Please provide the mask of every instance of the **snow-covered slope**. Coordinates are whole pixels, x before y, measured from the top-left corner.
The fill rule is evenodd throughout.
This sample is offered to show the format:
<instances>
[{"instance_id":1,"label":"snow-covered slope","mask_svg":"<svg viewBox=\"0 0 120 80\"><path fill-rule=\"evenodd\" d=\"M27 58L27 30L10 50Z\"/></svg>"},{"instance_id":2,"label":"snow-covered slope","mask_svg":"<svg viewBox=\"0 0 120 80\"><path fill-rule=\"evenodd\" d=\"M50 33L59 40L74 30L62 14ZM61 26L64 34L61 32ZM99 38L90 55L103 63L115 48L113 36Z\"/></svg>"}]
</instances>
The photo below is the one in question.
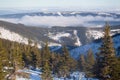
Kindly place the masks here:
<instances>
[{"instance_id":1,"label":"snow-covered slope","mask_svg":"<svg viewBox=\"0 0 120 80\"><path fill-rule=\"evenodd\" d=\"M60 39L62 37L70 37L70 33L60 32L59 32L55 34L53 33L49 33L48 36L49 37L54 40L57 41L61 42Z\"/></svg>"},{"instance_id":2,"label":"snow-covered slope","mask_svg":"<svg viewBox=\"0 0 120 80\"><path fill-rule=\"evenodd\" d=\"M77 30L75 30L73 31L74 37L75 41L76 39L75 44L77 46L81 46L82 44L80 41L80 39L77 34Z\"/></svg>"},{"instance_id":3,"label":"snow-covered slope","mask_svg":"<svg viewBox=\"0 0 120 80\"><path fill-rule=\"evenodd\" d=\"M4 28L0 27L0 38L6 39L12 41L16 41L16 42L28 44L28 39L14 32L11 32L11 31Z\"/></svg>"},{"instance_id":4,"label":"snow-covered slope","mask_svg":"<svg viewBox=\"0 0 120 80\"><path fill-rule=\"evenodd\" d=\"M87 38L90 39L91 39L91 38L95 40L95 39L99 39L99 38L103 37L103 31L92 30L88 30L86 33Z\"/></svg>"},{"instance_id":5,"label":"snow-covered slope","mask_svg":"<svg viewBox=\"0 0 120 80\"><path fill-rule=\"evenodd\" d=\"M0 27L0 38L12 41L18 42L19 43L28 44L28 42L29 38L23 36L17 33L5 28L1 26ZM61 44L50 42L49 41L49 46L61 46ZM41 48L41 43L46 44L41 41L39 41L38 46L38 48ZM37 42L34 40L33 40L31 41L33 42ZM31 45L33 46L34 44L34 43ZM34 36L33 35L33 37L34 37Z\"/></svg>"},{"instance_id":6,"label":"snow-covered slope","mask_svg":"<svg viewBox=\"0 0 120 80\"><path fill-rule=\"evenodd\" d=\"M86 36L88 40L94 40L102 38L104 33L102 30L101 28L101 30L89 29L86 31ZM112 29L111 32L110 36L111 35L112 36L117 34L120 33L120 29Z\"/></svg>"},{"instance_id":7,"label":"snow-covered slope","mask_svg":"<svg viewBox=\"0 0 120 80\"><path fill-rule=\"evenodd\" d=\"M49 32L47 36L51 39L52 39L60 43L66 42L70 42L69 41L65 41L65 39L72 40L73 41L75 46L81 46L82 44L80 41L79 36L78 38L77 30L73 30L73 32L72 33L64 32L59 32L53 33L55 32Z\"/></svg>"},{"instance_id":8,"label":"snow-covered slope","mask_svg":"<svg viewBox=\"0 0 120 80\"><path fill-rule=\"evenodd\" d=\"M19 34L6 29L0 26L0 38L12 41L18 42L19 43L28 44L28 41L29 39L20 35ZM42 45L38 44L38 48L41 48L41 46ZM33 46L35 44L33 43L31 46ZM33 42L35 41L33 40L32 40Z\"/></svg>"}]
</instances>

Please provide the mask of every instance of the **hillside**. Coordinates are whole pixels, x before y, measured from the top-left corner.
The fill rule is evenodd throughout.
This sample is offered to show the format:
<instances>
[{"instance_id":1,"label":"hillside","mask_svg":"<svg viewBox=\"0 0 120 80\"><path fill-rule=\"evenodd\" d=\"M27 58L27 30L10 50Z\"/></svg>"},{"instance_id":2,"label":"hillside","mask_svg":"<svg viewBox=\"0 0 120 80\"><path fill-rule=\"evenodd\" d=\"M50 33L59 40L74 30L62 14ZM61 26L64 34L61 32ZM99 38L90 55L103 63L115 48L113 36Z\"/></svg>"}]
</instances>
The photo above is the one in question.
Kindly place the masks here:
<instances>
[{"instance_id":1,"label":"hillside","mask_svg":"<svg viewBox=\"0 0 120 80\"><path fill-rule=\"evenodd\" d=\"M46 41L48 41L51 47L52 46L60 46L64 44L68 46L79 46L84 45L93 41L93 40L101 38L103 35L102 30L102 26L101 28L97 28L81 27L80 26L74 27L70 26L66 27L62 27L58 26L49 28L38 27L30 26L26 26L22 24L15 24L7 22L1 21L0 22L0 27L4 28L4 29L17 34L21 36L21 41L23 38L34 40L32 41L37 42L41 45L40 46L44 45ZM120 33L120 28L119 26L115 26L111 28L111 35L116 35L114 34ZM9 36L9 34L5 34L7 35L3 35L5 36ZM16 36L12 36L15 37L16 39ZM3 33L5 33L4 31ZM13 41L15 41L14 39Z\"/></svg>"}]
</instances>

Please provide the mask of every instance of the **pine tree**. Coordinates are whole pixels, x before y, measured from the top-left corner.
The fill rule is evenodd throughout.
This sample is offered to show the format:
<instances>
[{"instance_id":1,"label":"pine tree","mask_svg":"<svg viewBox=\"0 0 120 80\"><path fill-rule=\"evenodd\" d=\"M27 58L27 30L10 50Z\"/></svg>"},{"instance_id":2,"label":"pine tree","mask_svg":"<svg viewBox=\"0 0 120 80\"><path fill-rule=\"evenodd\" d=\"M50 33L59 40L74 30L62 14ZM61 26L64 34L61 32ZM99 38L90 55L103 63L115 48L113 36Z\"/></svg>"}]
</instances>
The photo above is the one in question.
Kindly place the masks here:
<instances>
[{"instance_id":1,"label":"pine tree","mask_svg":"<svg viewBox=\"0 0 120 80\"><path fill-rule=\"evenodd\" d=\"M61 58L62 60L61 55L61 54L52 53L50 63L51 63L51 67L54 74L58 74L59 72L59 67L61 66L62 62Z\"/></svg>"},{"instance_id":2,"label":"pine tree","mask_svg":"<svg viewBox=\"0 0 120 80\"><path fill-rule=\"evenodd\" d=\"M59 65L59 75L64 76L62 77L66 77L70 75L70 72L74 71L76 68L76 61L72 58L71 57L68 50L64 45L63 47L63 53L61 57L61 59L59 63L60 67Z\"/></svg>"},{"instance_id":3,"label":"pine tree","mask_svg":"<svg viewBox=\"0 0 120 80\"><path fill-rule=\"evenodd\" d=\"M43 64L43 66L42 79L43 80L53 80L52 77L50 68L49 63L46 59L44 66Z\"/></svg>"},{"instance_id":4,"label":"pine tree","mask_svg":"<svg viewBox=\"0 0 120 80\"><path fill-rule=\"evenodd\" d=\"M23 66L22 53L20 49L20 45L18 44L13 44L13 52L12 50L13 56L13 63L15 72L23 67Z\"/></svg>"},{"instance_id":5,"label":"pine tree","mask_svg":"<svg viewBox=\"0 0 120 80\"><path fill-rule=\"evenodd\" d=\"M120 80L120 60L118 58L114 65L112 65L111 78L110 80Z\"/></svg>"},{"instance_id":6,"label":"pine tree","mask_svg":"<svg viewBox=\"0 0 120 80\"><path fill-rule=\"evenodd\" d=\"M51 69L50 64L51 53L48 46L48 44L47 42L45 46L42 50L41 55L42 60L41 58L42 62L41 60L42 64L41 63L42 68L42 72L43 70L42 75L42 79L45 80L54 80L52 78L51 71L52 73Z\"/></svg>"},{"instance_id":7,"label":"pine tree","mask_svg":"<svg viewBox=\"0 0 120 80\"><path fill-rule=\"evenodd\" d=\"M78 62L80 70L80 71L85 72L86 72L86 63L85 56L82 54L81 54L79 59Z\"/></svg>"},{"instance_id":8,"label":"pine tree","mask_svg":"<svg viewBox=\"0 0 120 80\"><path fill-rule=\"evenodd\" d=\"M25 54L27 58L25 59L27 59L26 64L27 62L27 67L30 66L31 62L31 56L30 55L32 54L30 54L32 51L32 46L31 48L32 42L32 40L30 38L28 41L28 46L25 46Z\"/></svg>"},{"instance_id":9,"label":"pine tree","mask_svg":"<svg viewBox=\"0 0 120 80\"><path fill-rule=\"evenodd\" d=\"M63 50L65 59L67 65L70 69L70 71L74 71L76 69L77 61L71 57L71 56L67 48L64 46Z\"/></svg>"},{"instance_id":10,"label":"pine tree","mask_svg":"<svg viewBox=\"0 0 120 80\"><path fill-rule=\"evenodd\" d=\"M30 63L33 68L35 69L36 68L37 60L35 53L32 51L30 54L31 59L30 62L32 63Z\"/></svg>"},{"instance_id":11,"label":"pine tree","mask_svg":"<svg viewBox=\"0 0 120 80\"><path fill-rule=\"evenodd\" d=\"M113 71L114 72L113 68L115 64L116 66L116 62L117 60L115 56L115 52L113 46L112 39L110 35L110 27L108 23L107 23L104 30L104 36L102 44L100 48L100 53L98 54L96 59L97 59L96 65L96 69L95 74L96 72L96 77L100 79L101 80L111 80L113 76L112 75Z\"/></svg>"},{"instance_id":12,"label":"pine tree","mask_svg":"<svg viewBox=\"0 0 120 80\"><path fill-rule=\"evenodd\" d=\"M45 60L50 61L51 53L48 46L48 44L47 42L45 46L41 51L41 58L42 62L41 65L42 67L45 63L47 61Z\"/></svg>"},{"instance_id":13,"label":"pine tree","mask_svg":"<svg viewBox=\"0 0 120 80\"><path fill-rule=\"evenodd\" d=\"M6 55L7 53L5 49L3 48L1 38L0 41L0 80L4 80L7 73L8 74L8 72L6 72L5 68L4 70L5 66L8 66L6 64L8 63L6 63L8 60L6 56L8 55Z\"/></svg>"},{"instance_id":14,"label":"pine tree","mask_svg":"<svg viewBox=\"0 0 120 80\"><path fill-rule=\"evenodd\" d=\"M24 67L28 67L29 65L29 61L28 57L30 52L29 50L31 49L27 48L31 46L27 45L29 46L23 45L22 55L22 59L23 61Z\"/></svg>"},{"instance_id":15,"label":"pine tree","mask_svg":"<svg viewBox=\"0 0 120 80\"><path fill-rule=\"evenodd\" d=\"M53 72L54 74L56 72L57 60L56 61L57 57L56 58L55 53L51 53L50 62L51 69Z\"/></svg>"},{"instance_id":16,"label":"pine tree","mask_svg":"<svg viewBox=\"0 0 120 80\"><path fill-rule=\"evenodd\" d=\"M40 48L39 50L37 46L39 45L36 43L34 43L34 52L36 56L36 67L40 68L41 62L41 57Z\"/></svg>"},{"instance_id":17,"label":"pine tree","mask_svg":"<svg viewBox=\"0 0 120 80\"><path fill-rule=\"evenodd\" d=\"M93 72L94 70L93 66L95 65L95 58L93 53L91 49L90 49L87 54L86 57L86 76L89 77L93 77L94 76Z\"/></svg>"},{"instance_id":18,"label":"pine tree","mask_svg":"<svg viewBox=\"0 0 120 80\"><path fill-rule=\"evenodd\" d=\"M93 53L91 49L90 49L87 54L86 59L87 59L87 63L92 66L95 64L95 58Z\"/></svg>"}]
</instances>

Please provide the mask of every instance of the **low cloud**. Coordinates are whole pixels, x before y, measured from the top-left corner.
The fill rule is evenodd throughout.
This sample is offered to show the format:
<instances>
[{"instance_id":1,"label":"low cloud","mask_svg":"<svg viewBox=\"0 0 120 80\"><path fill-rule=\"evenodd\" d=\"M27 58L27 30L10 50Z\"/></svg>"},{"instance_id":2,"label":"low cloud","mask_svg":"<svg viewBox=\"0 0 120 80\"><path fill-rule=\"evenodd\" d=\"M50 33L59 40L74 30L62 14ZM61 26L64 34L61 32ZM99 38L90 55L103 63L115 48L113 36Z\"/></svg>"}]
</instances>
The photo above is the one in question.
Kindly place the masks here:
<instances>
[{"instance_id":1,"label":"low cloud","mask_svg":"<svg viewBox=\"0 0 120 80\"><path fill-rule=\"evenodd\" d=\"M21 23L26 25L37 26L49 26L47 27L56 26L90 26L94 27L98 26L99 27L104 26L100 24L96 25L95 23L88 23L90 22L99 21L97 22L101 21L105 22L106 21L120 21L120 19L116 19L112 17L108 17L96 16L71 16L67 17L63 16L31 16L26 15L26 16L21 17L23 18L0 18L0 20L6 21L14 23Z\"/></svg>"}]
</instances>

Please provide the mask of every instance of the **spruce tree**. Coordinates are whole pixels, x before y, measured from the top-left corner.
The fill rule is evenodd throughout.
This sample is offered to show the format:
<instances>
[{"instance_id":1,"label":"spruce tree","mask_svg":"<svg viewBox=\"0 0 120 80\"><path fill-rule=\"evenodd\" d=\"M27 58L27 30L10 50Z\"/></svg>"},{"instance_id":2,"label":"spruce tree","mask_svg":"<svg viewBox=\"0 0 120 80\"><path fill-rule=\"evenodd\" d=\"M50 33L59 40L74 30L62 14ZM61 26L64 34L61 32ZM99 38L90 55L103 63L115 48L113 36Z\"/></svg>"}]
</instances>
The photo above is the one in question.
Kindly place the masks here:
<instances>
[{"instance_id":1,"label":"spruce tree","mask_svg":"<svg viewBox=\"0 0 120 80\"><path fill-rule=\"evenodd\" d=\"M43 70L42 75L42 79L45 80L54 80L52 78L51 71L52 73L51 69L50 64L51 53L48 46L48 44L47 42L44 48L43 47L41 54L42 62L41 67L42 65L42 72Z\"/></svg>"},{"instance_id":2,"label":"spruce tree","mask_svg":"<svg viewBox=\"0 0 120 80\"><path fill-rule=\"evenodd\" d=\"M30 66L31 62L31 58L30 54L32 50L31 44L32 46L32 40L29 39L28 42L28 46L25 46L25 52L27 59L26 64L27 62L27 67Z\"/></svg>"},{"instance_id":3,"label":"spruce tree","mask_svg":"<svg viewBox=\"0 0 120 80\"><path fill-rule=\"evenodd\" d=\"M95 64L95 58L93 53L91 49L90 49L87 54L86 59L87 59L87 63L92 66Z\"/></svg>"},{"instance_id":4,"label":"spruce tree","mask_svg":"<svg viewBox=\"0 0 120 80\"><path fill-rule=\"evenodd\" d=\"M51 69L53 72L54 73L55 73L57 64L57 60L55 59L57 59L55 55L55 53L51 53L50 62Z\"/></svg>"},{"instance_id":5,"label":"spruce tree","mask_svg":"<svg viewBox=\"0 0 120 80\"><path fill-rule=\"evenodd\" d=\"M82 54L81 54L79 59L78 62L79 67L80 71L85 72L86 72L86 63L85 56Z\"/></svg>"},{"instance_id":6,"label":"spruce tree","mask_svg":"<svg viewBox=\"0 0 120 80\"><path fill-rule=\"evenodd\" d=\"M93 77L94 76L93 72L94 70L93 66L95 65L95 58L93 53L91 49L90 49L87 54L86 57L86 76L89 77Z\"/></svg>"},{"instance_id":7,"label":"spruce tree","mask_svg":"<svg viewBox=\"0 0 120 80\"><path fill-rule=\"evenodd\" d=\"M4 80L7 73L8 75L8 73L5 69L5 67L7 67L6 63L7 64L6 62L8 62L8 60L6 56L8 56L5 54L7 54L6 50L3 48L2 44L2 40L0 38L0 80Z\"/></svg>"},{"instance_id":8,"label":"spruce tree","mask_svg":"<svg viewBox=\"0 0 120 80\"><path fill-rule=\"evenodd\" d=\"M33 51L30 53L31 61L30 62L32 63L30 63L34 70L36 67L37 61L35 53Z\"/></svg>"},{"instance_id":9,"label":"spruce tree","mask_svg":"<svg viewBox=\"0 0 120 80\"><path fill-rule=\"evenodd\" d=\"M96 69L95 74L96 72L96 77L100 79L101 80L111 80L112 76L113 78L112 73L114 72L113 68L115 64L116 66L116 60L117 60L115 56L115 51L114 51L112 39L110 35L110 27L108 23L105 25L104 34L103 41L101 47L100 48L100 52L98 54L96 59L97 59L96 65Z\"/></svg>"},{"instance_id":10,"label":"spruce tree","mask_svg":"<svg viewBox=\"0 0 120 80\"><path fill-rule=\"evenodd\" d=\"M50 67L49 63L46 59L44 66L43 64L43 71L41 77L42 75L42 80L53 80L52 77Z\"/></svg>"},{"instance_id":11,"label":"spruce tree","mask_svg":"<svg viewBox=\"0 0 120 80\"><path fill-rule=\"evenodd\" d=\"M67 48L64 46L63 49L63 53L61 57L61 59L59 63L60 67L59 65L59 75L63 76L61 77L66 77L70 75L70 72L73 72L76 68L76 61L72 58L71 57Z\"/></svg>"},{"instance_id":12,"label":"spruce tree","mask_svg":"<svg viewBox=\"0 0 120 80\"><path fill-rule=\"evenodd\" d=\"M22 53L20 49L20 45L16 43L13 43L13 48L12 52L13 56L13 62L14 70L15 72L23 67L23 66Z\"/></svg>"},{"instance_id":13,"label":"spruce tree","mask_svg":"<svg viewBox=\"0 0 120 80\"><path fill-rule=\"evenodd\" d=\"M50 63L51 61L51 67L54 74L58 74L59 72L59 67L61 66L62 62L61 54L52 53Z\"/></svg>"},{"instance_id":14,"label":"spruce tree","mask_svg":"<svg viewBox=\"0 0 120 80\"><path fill-rule=\"evenodd\" d=\"M36 56L36 67L40 68L41 64L41 55L40 50L37 46L39 45L36 43L34 43L34 52Z\"/></svg>"},{"instance_id":15,"label":"spruce tree","mask_svg":"<svg viewBox=\"0 0 120 80\"><path fill-rule=\"evenodd\" d=\"M114 65L112 65L112 66L111 79L109 80L120 80L120 60L118 58Z\"/></svg>"},{"instance_id":16,"label":"spruce tree","mask_svg":"<svg viewBox=\"0 0 120 80\"><path fill-rule=\"evenodd\" d=\"M51 53L48 46L48 44L47 42L45 46L41 51L41 60L42 60L41 65L42 67L45 63L47 61L45 60L50 61Z\"/></svg>"},{"instance_id":17,"label":"spruce tree","mask_svg":"<svg viewBox=\"0 0 120 80\"><path fill-rule=\"evenodd\" d=\"M63 49L64 55L63 56L65 57L65 61L68 67L70 68L69 71L74 71L76 69L77 61L71 57L71 56L67 48L64 46Z\"/></svg>"},{"instance_id":18,"label":"spruce tree","mask_svg":"<svg viewBox=\"0 0 120 80\"><path fill-rule=\"evenodd\" d=\"M31 51L28 50L29 44L28 46L24 45L23 45L22 58L24 66L24 67L28 67L29 65L29 58L28 60L29 52Z\"/></svg>"}]
</instances>

